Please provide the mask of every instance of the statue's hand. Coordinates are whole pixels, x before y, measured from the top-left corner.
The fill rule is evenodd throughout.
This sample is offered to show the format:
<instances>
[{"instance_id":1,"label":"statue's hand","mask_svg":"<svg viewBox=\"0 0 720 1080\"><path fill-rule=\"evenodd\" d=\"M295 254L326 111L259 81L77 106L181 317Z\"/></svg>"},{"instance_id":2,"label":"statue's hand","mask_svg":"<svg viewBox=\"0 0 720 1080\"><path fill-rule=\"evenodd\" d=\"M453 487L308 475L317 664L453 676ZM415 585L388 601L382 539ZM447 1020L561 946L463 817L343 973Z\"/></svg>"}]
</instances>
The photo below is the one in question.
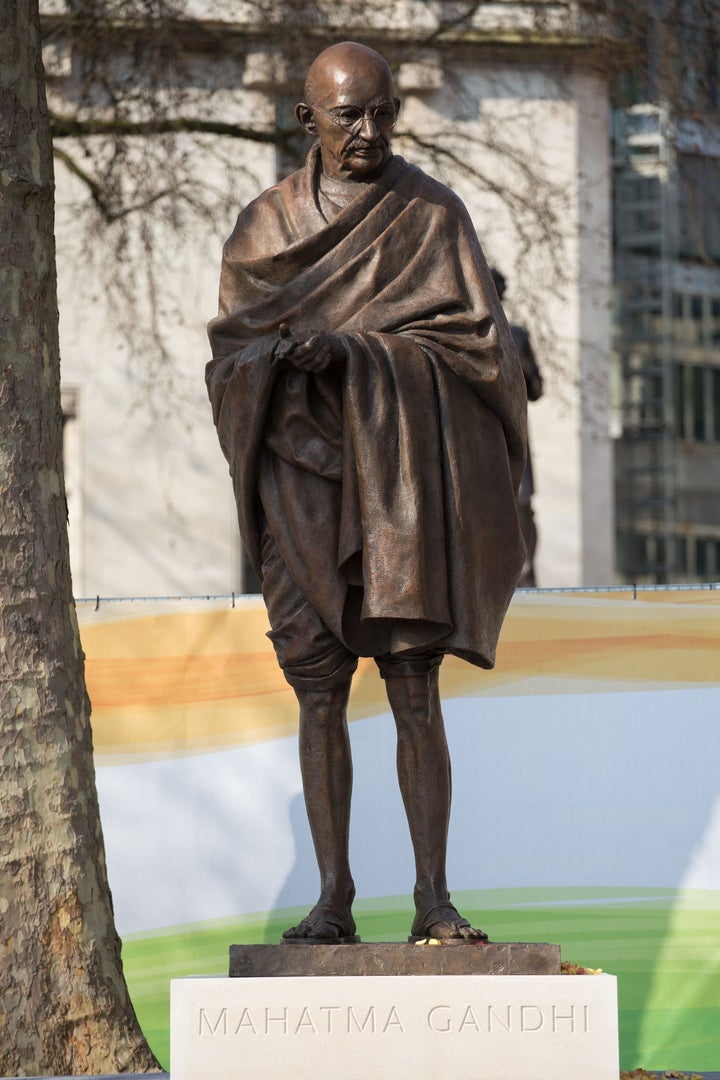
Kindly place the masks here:
<instances>
[{"instance_id":1,"label":"statue's hand","mask_svg":"<svg viewBox=\"0 0 720 1080\"><path fill-rule=\"evenodd\" d=\"M282 322L279 327L279 336L272 351L272 355L273 363L277 363L282 368L288 368L293 366L288 361L289 356L296 347L301 339L292 335L287 324Z\"/></svg>"},{"instance_id":2,"label":"statue's hand","mask_svg":"<svg viewBox=\"0 0 720 1080\"><path fill-rule=\"evenodd\" d=\"M296 337L294 347L286 356L291 365L302 370L313 372L323 371L329 364L345 362L347 355L342 340L335 335L320 331L303 340Z\"/></svg>"}]
</instances>

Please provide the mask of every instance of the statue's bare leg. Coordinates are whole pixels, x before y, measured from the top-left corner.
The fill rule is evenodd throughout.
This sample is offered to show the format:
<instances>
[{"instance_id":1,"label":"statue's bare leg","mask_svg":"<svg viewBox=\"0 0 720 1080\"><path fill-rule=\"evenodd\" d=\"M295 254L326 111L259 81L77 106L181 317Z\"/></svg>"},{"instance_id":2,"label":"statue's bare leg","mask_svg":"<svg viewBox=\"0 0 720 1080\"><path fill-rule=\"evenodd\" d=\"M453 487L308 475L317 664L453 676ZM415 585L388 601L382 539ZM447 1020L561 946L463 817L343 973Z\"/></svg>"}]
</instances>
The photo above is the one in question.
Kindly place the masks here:
<instances>
[{"instance_id":1,"label":"statue's bare leg","mask_svg":"<svg viewBox=\"0 0 720 1080\"><path fill-rule=\"evenodd\" d=\"M284 932L285 941L343 941L354 937L356 928L351 909L355 893L348 856L350 804L352 784L352 765L346 715L350 684L350 680L337 689L322 692L296 691L300 707L299 752L305 802L321 879L321 893L317 904L300 923Z\"/></svg>"},{"instance_id":2,"label":"statue's bare leg","mask_svg":"<svg viewBox=\"0 0 720 1080\"><path fill-rule=\"evenodd\" d=\"M412 936L446 939L488 940L484 932L474 928L458 912L450 900L446 878L446 856L451 797L451 770L439 695L437 668L428 675L398 676L386 677L386 692L397 726L397 764L400 787L409 825L416 864L416 882L414 892L416 915L411 932Z\"/></svg>"}]
</instances>

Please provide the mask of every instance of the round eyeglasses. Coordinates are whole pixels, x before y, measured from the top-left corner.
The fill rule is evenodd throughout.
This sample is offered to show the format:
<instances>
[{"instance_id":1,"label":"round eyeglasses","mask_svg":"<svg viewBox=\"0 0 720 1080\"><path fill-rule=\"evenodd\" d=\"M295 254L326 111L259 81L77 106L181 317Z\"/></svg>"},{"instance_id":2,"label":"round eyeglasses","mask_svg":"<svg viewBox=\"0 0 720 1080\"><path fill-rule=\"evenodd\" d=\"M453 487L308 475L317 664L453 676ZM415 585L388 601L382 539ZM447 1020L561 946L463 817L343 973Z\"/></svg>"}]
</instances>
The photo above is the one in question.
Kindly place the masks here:
<instances>
[{"instance_id":1,"label":"round eyeglasses","mask_svg":"<svg viewBox=\"0 0 720 1080\"><path fill-rule=\"evenodd\" d=\"M372 108L363 108L351 105L342 105L328 112L316 106L312 106L313 112L319 112L333 123L352 134L356 134L361 128L366 119L371 120L379 131L389 131L394 127L397 121L397 111L393 102L386 101Z\"/></svg>"}]
</instances>

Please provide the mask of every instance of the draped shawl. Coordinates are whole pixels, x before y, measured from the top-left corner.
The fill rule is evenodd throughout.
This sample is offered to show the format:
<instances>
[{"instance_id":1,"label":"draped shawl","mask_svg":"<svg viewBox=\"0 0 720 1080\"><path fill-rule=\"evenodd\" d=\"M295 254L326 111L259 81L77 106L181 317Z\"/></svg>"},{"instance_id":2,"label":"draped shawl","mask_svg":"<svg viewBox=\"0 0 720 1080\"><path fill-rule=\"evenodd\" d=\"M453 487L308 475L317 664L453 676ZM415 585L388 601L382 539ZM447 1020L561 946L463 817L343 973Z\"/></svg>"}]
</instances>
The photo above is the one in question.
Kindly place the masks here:
<instances>
[{"instance_id":1,"label":"draped shawl","mask_svg":"<svg viewBox=\"0 0 720 1080\"><path fill-rule=\"evenodd\" d=\"M449 189L395 155L373 182L357 184L358 195L329 223L322 214L318 197L319 151L315 144L304 167L264 193L241 212L223 253L218 316L208 325L213 354L206 377L221 446L231 468L242 538L255 571L262 575L260 537L265 519L296 584L336 636L359 656L434 646L486 668L493 665L498 634L524 559L514 496L525 464L526 394L516 352L472 224L462 203ZM296 335L325 330L342 337L348 360L317 374L283 369L272 355L282 322Z\"/></svg>"}]
</instances>

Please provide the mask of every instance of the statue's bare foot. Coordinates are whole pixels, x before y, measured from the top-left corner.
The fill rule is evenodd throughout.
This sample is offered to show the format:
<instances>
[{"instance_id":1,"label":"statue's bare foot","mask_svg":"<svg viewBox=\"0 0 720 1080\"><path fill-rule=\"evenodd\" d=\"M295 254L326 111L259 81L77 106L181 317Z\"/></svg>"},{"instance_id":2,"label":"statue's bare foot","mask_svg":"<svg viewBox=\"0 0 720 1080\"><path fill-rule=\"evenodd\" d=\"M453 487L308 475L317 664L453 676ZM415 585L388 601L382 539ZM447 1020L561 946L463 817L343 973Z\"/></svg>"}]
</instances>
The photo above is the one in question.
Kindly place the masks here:
<instances>
[{"instance_id":1,"label":"statue's bare foot","mask_svg":"<svg viewBox=\"0 0 720 1080\"><path fill-rule=\"evenodd\" d=\"M414 941L430 938L438 940L463 940L480 943L489 941L488 935L484 931L475 928L463 917L459 913L452 903L448 900L439 902L418 912L413 923L409 940Z\"/></svg>"},{"instance_id":2,"label":"statue's bare foot","mask_svg":"<svg viewBox=\"0 0 720 1080\"><path fill-rule=\"evenodd\" d=\"M319 902L301 922L285 931L282 936L283 942L303 944L346 944L359 942L360 938L355 934L356 924L349 908L343 909Z\"/></svg>"}]
</instances>

